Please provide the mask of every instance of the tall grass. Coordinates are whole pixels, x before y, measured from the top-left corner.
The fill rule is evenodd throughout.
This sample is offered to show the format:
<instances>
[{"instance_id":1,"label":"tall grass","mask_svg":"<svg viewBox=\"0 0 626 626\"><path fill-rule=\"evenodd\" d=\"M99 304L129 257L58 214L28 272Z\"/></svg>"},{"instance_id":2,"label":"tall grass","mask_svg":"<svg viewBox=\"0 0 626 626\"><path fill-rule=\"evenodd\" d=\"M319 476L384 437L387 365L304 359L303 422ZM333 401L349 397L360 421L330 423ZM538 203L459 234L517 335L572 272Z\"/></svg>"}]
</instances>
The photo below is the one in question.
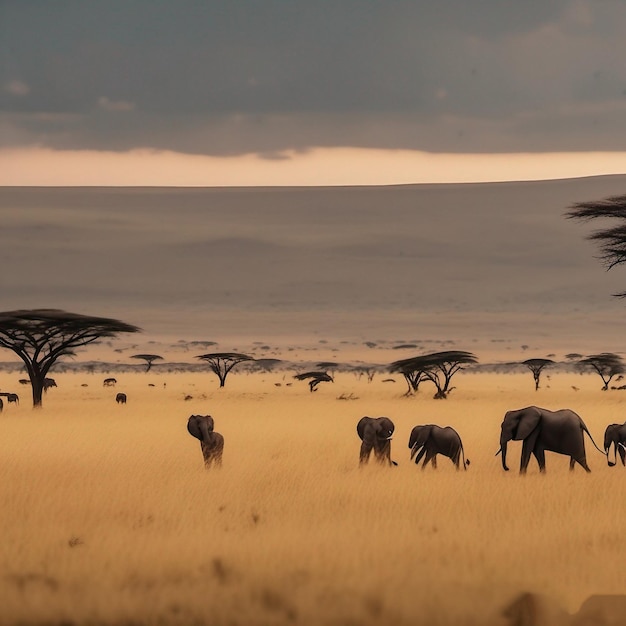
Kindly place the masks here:
<instances>
[{"instance_id":1,"label":"tall grass","mask_svg":"<svg viewBox=\"0 0 626 626\"><path fill-rule=\"evenodd\" d=\"M365 382L343 373L311 395L306 384L276 387L282 374L232 375L222 391L209 374L119 374L117 389L102 388L98 375L57 375L58 388L47 393L42 410L31 410L25 393L20 407L8 406L0 417L0 624L323 624L498 624L500 609L522 590L548 593L573 612L590 593L623 593L622 566L626 551L620 536L626 511L626 468L608 468L605 459L586 441L590 475L578 468L570 474L566 457L547 453L547 475L539 475L535 463L524 478L515 471L519 444L509 446L511 472L504 474L495 456L503 412L534 403L552 409L568 407L580 413L600 446L606 424L624 421L622 392L601 392L594 377L554 376L549 388L534 392L530 375L458 375L458 388L447 401L434 401L427 388L414 398L403 397L403 383ZM461 434L471 467L458 473L447 459L439 459L439 469L422 471L409 461L408 434L416 423L452 424ZM364 415L389 415L397 425L391 452L399 467L358 466L357 420ZM186 420L191 413L211 413L226 442L222 470L204 471L199 443L186 433ZM116 391L128 393L128 405L115 404ZM5 375L1 387L17 389L17 380ZM337 400L342 393L358 399Z\"/></svg>"}]
</instances>

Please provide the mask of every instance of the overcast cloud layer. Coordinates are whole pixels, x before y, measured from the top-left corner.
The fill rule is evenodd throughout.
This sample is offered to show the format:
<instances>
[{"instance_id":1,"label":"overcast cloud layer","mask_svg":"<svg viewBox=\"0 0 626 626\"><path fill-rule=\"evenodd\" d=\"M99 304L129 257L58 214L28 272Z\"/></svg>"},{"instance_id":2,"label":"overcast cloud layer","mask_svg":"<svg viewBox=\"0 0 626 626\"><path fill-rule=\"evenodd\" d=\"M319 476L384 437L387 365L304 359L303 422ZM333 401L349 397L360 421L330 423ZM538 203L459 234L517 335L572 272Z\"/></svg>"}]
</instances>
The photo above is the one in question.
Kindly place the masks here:
<instances>
[{"instance_id":1,"label":"overcast cloud layer","mask_svg":"<svg viewBox=\"0 0 626 626\"><path fill-rule=\"evenodd\" d=\"M277 158L283 150L327 146L412 149L449 152L507 152L624 150L626 131L626 2L619 0L417 0L413 2L360 0L230 0L226 1L96 0L1 0L0 5L0 147L38 145L56 148L121 150L151 148L217 156L255 152Z\"/></svg>"}]
</instances>

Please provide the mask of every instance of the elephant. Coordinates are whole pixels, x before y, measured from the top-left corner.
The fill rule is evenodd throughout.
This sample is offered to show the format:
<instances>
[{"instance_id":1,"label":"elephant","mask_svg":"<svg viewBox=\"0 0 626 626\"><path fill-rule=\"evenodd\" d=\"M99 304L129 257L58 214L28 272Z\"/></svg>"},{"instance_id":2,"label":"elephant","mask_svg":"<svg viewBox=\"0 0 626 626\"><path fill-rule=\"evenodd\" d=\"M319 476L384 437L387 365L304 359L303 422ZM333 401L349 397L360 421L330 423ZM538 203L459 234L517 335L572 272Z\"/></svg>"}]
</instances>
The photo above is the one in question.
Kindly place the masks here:
<instances>
[{"instance_id":1,"label":"elephant","mask_svg":"<svg viewBox=\"0 0 626 626\"><path fill-rule=\"evenodd\" d=\"M54 378L44 378L44 382L43 387L44 392L47 392L48 389L53 387L57 387L57 384Z\"/></svg>"},{"instance_id":2,"label":"elephant","mask_svg":"<svg viewBox=\"0 0 626 626\"><path fill-rule=\"evenodd\" d=\"M618 451L623 465L626 465L626 451L624 446L626 445L626 423L623 424L611 424L606 427L604 438L604 448L607 455L607 461L610 467L616 465ZM611 444L614 444L614 454L615 462L611 462L609 459L609 453Z\"/></svg>"},{"instance_id":3,"label":"elephant","mask_svg":"<svg viewBox=\"0 0 626 626\"><path fill-rule=\"evenodd\" d=\"M122 393L121 392L116 394L116 398L115 399L118 404L126 404L127 400L127 395L124 393Z\"/></svg>"},{"instance_id":4,"label":"elephant","mask_svg":"<svg viewBox=\"0 0 626 626\"><path fill-rule=\"evenodd\" d=\"M443 427L432 424L415 426L411 431L408 446L411 450L411 460L417 454L414 463L418 464L424 455L426 455L422 466L423 471L430 460L433 468L437 467L436 458L438 453L450 458L458 471L459 469L460 459L463 455L463 466L465 470L471 461L465 459L462 441L456 430L449 426Z\"/></svg>"},{"instance_id":5,"label":"elephant","mask_svg":"<svg viewBox=\"0 0 626 626\"><path fill-rule=\"evenodd\" d=\"M8 403L14 403L19 404L19 398L18 394L13 393L9 393L7 396L7 399Z\"/></svg>"},{"instance_id":6,"label":"elephant","mask_svg":"<svg viewBox=\"0 0 626 626\"><path fill-rule=\"evenodd\" d=\"M532 454L536 457L541 473L545 472L545 450L570 456L570 470L573 470L576 462L582 466L586 472L590 472L586 459L584 443L584 431L588 435L594 445L601 453L605 454L596 444L582 419L574 412L568 409L552 411L534 406L530 406L519 410L508 411L505 415L501 427L500 448L496 455L502 453L502 466L505 471L509 469L506 464L507 443L511 440L523 440L520 468L520 474L525 474Z\"/></svg>"},{"instance_id":7,"label":"elephant","mask_svg":"<svg viewBox=\"0 0 626 626\"><path fill-rule=\"evenodd\" d=\"M392 421L387 417L380 417L376 418L368 417L362 417L357 424L357 433L362 442L360 450L359 464L364 466L368 461L373 448L375 459L381 464L396 465L398 464L390 459L391 441L395 427Z\"/></svg>"},{"instance_id":8,"label":"elephant","mask_svg":"<svg viewBox=\"0 0 626 626\"><path fill-rule=\"evenodd\" d=\"M204 460L205 468L209 468L214 464L221 467L224 442L224 438L220 433L214 432L214 419L209 415L191 415L187 424L187 430L191 435L200 440L202 453Z\"/></svg>"}]
</instances>

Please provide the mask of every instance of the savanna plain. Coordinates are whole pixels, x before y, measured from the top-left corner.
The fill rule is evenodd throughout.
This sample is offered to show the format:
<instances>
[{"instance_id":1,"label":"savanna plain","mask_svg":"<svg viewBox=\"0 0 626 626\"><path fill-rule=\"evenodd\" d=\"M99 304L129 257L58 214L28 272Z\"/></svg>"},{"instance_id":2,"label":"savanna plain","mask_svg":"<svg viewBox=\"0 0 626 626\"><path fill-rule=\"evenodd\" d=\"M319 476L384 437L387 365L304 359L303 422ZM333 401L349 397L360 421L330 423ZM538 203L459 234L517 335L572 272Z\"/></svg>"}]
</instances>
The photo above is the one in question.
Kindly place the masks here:
<instances>
[{"instance_id":1,"label":"savanna plain","mask_svg":"<svg viewBox=\"0 0 626 626\"><path fill-rule=\"evenodd\" d=\"M40 410L33 410L18 373L2 374L2 388L20 391L21 405L6 405L0 417L0 503L0 624L254 625L259 624L509 624L501 611L523 592L547 593L573 614L589 595L623 593L623 520L626 516L626 468L609 466L586 438L587 460L593 472L569 471L567 457L547 453L547 473L540 476L534 459L525 478L518 475L519 441L509 445L510 473L503 472L498 458L499 428L505 411L534 404L551 409L570 407L582 416L600 448L605 425L624 421L625 391L602 391L598 376L555 372L536 393L530 374L459 372L450 398L436 401L426 383L414 397L404 397L405 385L338 372L334 380L311 394L305 382L292 381L292 372L232 373L222 390L211 373L167 373L156 370L146 373L118 373L116 389L103 387L101 373L59 373ZM426 423L454 426L461 435L470 467L459 471L441 456L437 469L422 470L409 460L408 438L412 426ZM391 417L396 427L391 451L398 467L357 466L360 443L354 426L363 415ZM225 439L223 468L204 470L199 443L186 432L187 418L193 413L211 414ZM127 405L115 404L116 392L128 393Z\"/></svg>"}]
</instances>

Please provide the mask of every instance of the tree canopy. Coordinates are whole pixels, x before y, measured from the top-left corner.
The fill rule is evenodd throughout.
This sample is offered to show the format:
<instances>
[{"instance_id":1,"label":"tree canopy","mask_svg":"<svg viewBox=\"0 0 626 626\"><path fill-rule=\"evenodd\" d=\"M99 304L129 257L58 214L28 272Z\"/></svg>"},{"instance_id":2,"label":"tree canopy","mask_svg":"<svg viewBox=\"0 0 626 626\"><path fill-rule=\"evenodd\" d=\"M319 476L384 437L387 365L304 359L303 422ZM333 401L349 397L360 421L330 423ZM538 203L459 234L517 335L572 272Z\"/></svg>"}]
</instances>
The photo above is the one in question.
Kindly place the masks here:
<instances>
[{"instance_id":1,"label":"tree canopy","mask_svg":"<svg viewBox=\"0 0 626 626\"><path fill-rule=\"evenodd\" d=\"M470 352L453 350L434 353L414 357L393 362L390 366L390 371L400 373L405 377L409 387L407 394L417 391L420 383L427 380L433 383L438 391L434 394L434 399L445 399L453 388L449 385L454 375L463 368L463 365L477 363L477 357Z\"/></svg>"},{"instance_id":2,"label":"tree canopy","mask_svg":"<svg viewBox=\"0 0 626 626\"><path fill-rule=\"evenodd\" d=\"M209 365L212 371L218 376L220 383L220 388L224 387L227 376L232 369L239 363L243 361L252 361L256 359L248 355L234 352L223 352L221 353L210 353L202 355L198 355L196 358L206 361Z\"/></svg>"},{"instance_id":3,"label":"tree canopy","mask_svg":"<svg viewBox=\"0 0 626 626\"><path fill-rule=\"evenodd\" d=\"M618 225L597 230L587 236L589 240L599 243L602 261L609 270L615 266L626 262L626 195L607 197L604 200L575 203L565 214L567 218L586 222L600 218L618 219ZM626 291L614 295L618 297L626 297Z\"/></svg>"},{"instance_id":4,"label":"tree canopy","mask_svg":"<svg viewBox=\"0 0 626 626\"><path fill-rule=\"evenodd\" d=\"M61 357L75 355L75 349L105 338L111 338L122 332L132 333L141 331L138 327L115 319L76 314L56 309L35 309L0 312L0 346L14 352L24 363L31 382L34 406L41 406L45 379L52 366Z\"/></svg>"},{"instance_id":5,"label":"tree canopy","mask_svg":"<svg viewBox=\"0 0 626 626\"><path fill-rule=\"evenodd\" d=\"M535 384L535 390L536 392L539 388L541 374L544 368L553 364L555 364L553 360L545 358L534 358L528 359L521 363L526 366L532 372Z\"/></svg>"},{"instance_id":6,"label":"tree canopy","mask_svg":"<svg viewBox=\"0 0 626 626\"><path fill-rule=\"evenodd\" d=\"M152 365L155 360L163 360L163 356L152 354L139 354L129 357L131 358L145 360L147 365L146 372L147 372L151 369Z\"/></svg>"},{"instance_id":7,"label":"tree canopy","mask_svg":"<svg viewBox=\"0 0 626 626\"><path fill-rule=\"evenodd\" d=\"M614 376L624 373L625 369L624 363L622 359L619 355L612 353L600 353L602 354L591 355L579 361L579 366L585 368L589 368L597 372L604 384L602 390L608 390L608 386Z\"/></svg>"}]
</instances>

